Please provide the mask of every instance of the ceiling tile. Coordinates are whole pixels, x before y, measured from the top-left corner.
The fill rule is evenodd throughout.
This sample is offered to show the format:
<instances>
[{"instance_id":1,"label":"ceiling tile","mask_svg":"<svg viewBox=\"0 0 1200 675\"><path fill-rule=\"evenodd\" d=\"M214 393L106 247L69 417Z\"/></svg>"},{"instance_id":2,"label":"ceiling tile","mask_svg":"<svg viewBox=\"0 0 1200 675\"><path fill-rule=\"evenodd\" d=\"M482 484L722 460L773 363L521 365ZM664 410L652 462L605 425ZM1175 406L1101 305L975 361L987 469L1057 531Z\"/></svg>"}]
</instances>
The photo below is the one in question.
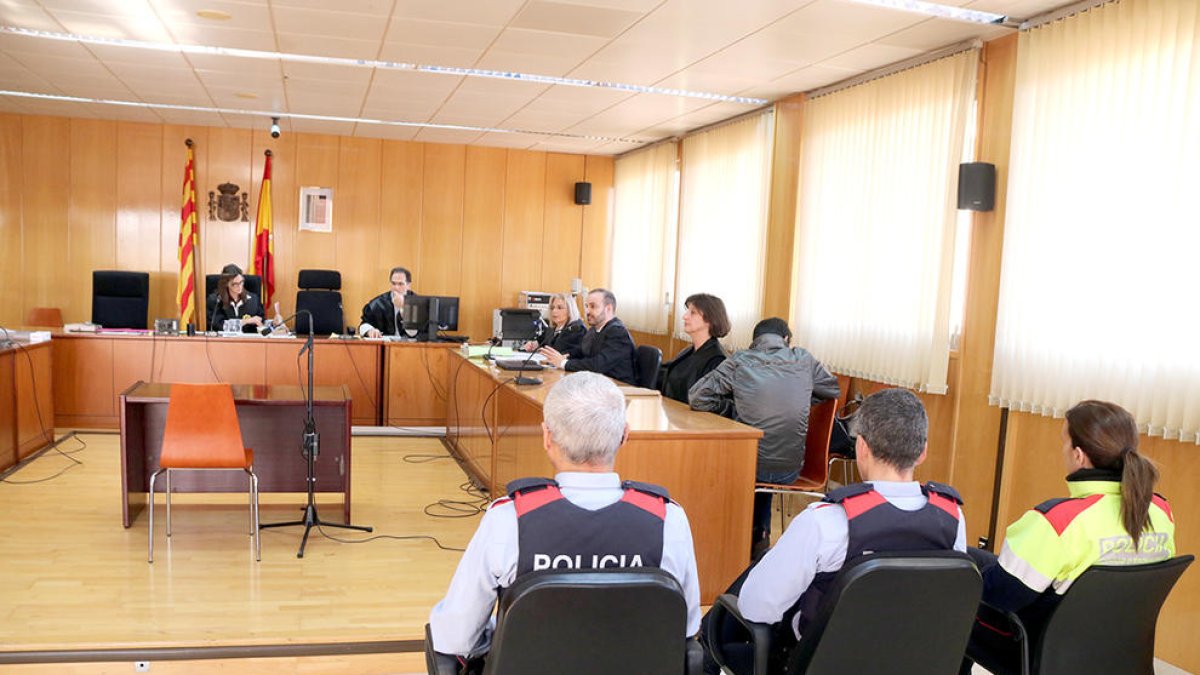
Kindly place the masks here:
<instances>
[{"instance_id":1,"label":"ceiling tile","mask_svg":"<svg viewBox=\"0 0 1200 675\"><path fill-rule=\"evenodd\" d=\"M96 13L92 13L47 7L47 11L69 32L80 35L164 42L170 42L170 34L149 5L141 2L127 2L125 3L109 3ZM71 3L77 5L84 5L88 3Z\"/></svg>"},{"instance_id":2,"label":"ceiling tile","mask_svg":"<svg viewBox=\"0 0 1200 675\"><path fill-rule=\"evenodd\" d=\"M279 51L286 53L357 59L376 59L379 51L379 41L375 41L279 32L278 37Z\"/></svg>"},{"instance_id":3,"label":"ceiling tile","mask_svg":"<svg viewBox=\"0 0 1200 675\"><path fill-rule=\"evenodd\" d=\"M1025 20L1049 12L1070 3L1065 3L1060 0L977 0L964 5L972 9L1004 14L1010 17Z\"/></svg>"},{"instance_id":4,"label":"ceiling tile","mask_svg":"<svg viewBox=\"0 0 1200 675\"><path fill-rule=\"evenodd\" d=\"M409 141L414 139L420 129L416 127L404 127L391 125L357 124L355 130L354 135L358 137L380 138L384 139Z\"/></svg>"},{"instance_id":5,"label":"ceiling tile","mask_svg":"<svg viewBox=\"0 0 1200 675\"><path fill-rule=\"evenodd\" d=\"M524 4L525 0L489 0L485 2L447 2L443 0L406 0L396 5L395 16L409 18L462 23L469 23L500 27L506 26L517 10Z\"/></svg>"},{"instance_id":6,"label":"ceiling tile","mask_svg":"<svg viewBox=\"0 0 1200 675\"><path fill-rule=\"evenodd\" d=\"M271 52L278 51L273 32L266 30L247 30L214 26L180 24L171 26L177 43L182 44L213 46L234 49L242 49ZM221 58L233 58L243 62L253 61L254 59L234 57L217 57ZM189 59L198 58L190 54Z\"/></svg>"},{"instance_id":7,"label":"ceiling tile","mask_svg":"<svg viewBox=\"0 0 1200 675\"><path fill-rule=\"evenodd\" d=\"M33 2L5 2L0 4L0 20L3 24L22 28L55 32L61 32L63 27L38 5Z\"/></svg>"},{"instance_id":8,"label":"ceiling tile","mask_svg":"<svg viewBox=\"0 0 1200 675\"><path fill-rule=\"evenodd\" d=\"M764 80L730 74L704 72L697 67L693 67L654 83L654 87L683 90L693 92L702 92L732 95L754 85L763 84ZM755 72L750 69L742 72L748 73Z\"/></svg>"},{"instance_id":9,"label":"ceiling tile","mask_svg":"<svg viewBox=\"0 0 1200 675\"><path fill-rule=\"evenodd\" d=\"M947 19L933 18L887 36L877 42L882 45L909 48L927 52L975 38L986 40L996 38L1014 31L1009 28L967 23Z\"/></svg>"},{"instance_id":10,"label":"ceiling tile","mask_svg":"<svg viewBox=\"0 0 1200 675\"><path fill-rule=\"evenodd\" d=\"M70 42L58 40L50 40L18 35L6 34L0 34L0 51L11 54L24 54L32 56L47 56L63 58L92 59L94 58L90 52L77 42Z\"/></svg>"},{"instance_id":11,"label":"ceiling tile","mask_svg":"<svg viewBox=\"0 0 1200 675\"><path fill-rule=\"evenodd\" d=\"M311 133L350 136L354 130L355 124L351 122L337 122L320 120L294 119L291 120L292 130L297 133Z\"/></svg>"},{"instance_id":12,"label":"ceiling tile","mask_svg":"<svg viewBox=\"0 0 1200 675\"><path fill-rule=\"evenodd\" d=\"M225 56L209 56L189 55L188 59L198 74L202 79L213 78L227 79L233 81L243 78L253 81L262 78L273 77L281 81L283 73L281 61L273 59L242 59Z\"/></svg>"},{"instance_id":13,"label":"ceiling tile","mask_svg":"<svg viewBox=\"0 0 1200 675\"><path fill-rule=\"evenodd\" d=\"M888 9L846 0L816 0L772 26L770 30L798 36L808 36L806 42L831 42L839 44L862 44L879 38L891 33L927 20L927 16L905 11Z\"/></svg>"},{"instance_id":14,"label":"ceiling tile","mask_svg":"<svg viewBox=\"0 0 1200 675\"><path fill-rule=\"evenodd\" d=\"M185 27L199 29L232 29L254 31L270 31L271 15L267 3L236 2L225 0L149 0L158 15L171 30L177 39L181 39L180 29ZM204 18L196 14L201 10L213 10L227 13L230 18L226 20Z\"/></svg>"},{"instance_id":15,"label":"ceiling tile","mask_svg":"<svg viewBox=\"0 0 1200 675\"><path fill-rule=\"evenodd\" d=\"M643 143L617 141L615 142L609 142L595 147L589 154L610 155L615 155L639 149L646 145Z\"/></svg>"},{"instance_id":16,"label":"ceiling tile","mask_svg":"<svg viewBox=\"0 0 1200 675\"><path fill-rule=\"evenodd\" d=\"M310 36L313 41L317 42L332 38L344 38L361 41L378 43L382 38L388 22L381 22L377 16L344 12L284 7L275 6L273 10L274 27L278 33ZM358 54L363 58L369 58L374 56L373 50L371 54Z\"/></svg>"},{"instance_id":17,"label":"ceiling tile","mask_svg":"<svg viewBox=\"0 0 1200 675\"><path fill-rule=\"evenodd\" d=\"M424 20L400 17L392 19L386 38L388 43L477 49L481 50L487 48L496 38L500 31L497 27L477 24Z\"/></svg>"},{"instance_id":18,"label":"ceiling tile","mask_svg":"<svg viewBox=\"0 0 1200 675\"><path fill-rule=\"evenodd\" d=\"M822 65L838 68L872 70L922 54L922 50L891 46L874 43L862 46L822 62Z\"/></svg>"},{"instance_id":19,"label":"ceiling tile","mask_svg":"<svg viewBox=\"0 0 1200 675\"><path fill-rule=\"evenodd\" d=\"M378 17L385 17L391 15L394 0L338 0L337 5L338 11L370 15ZM329 0L270 0L274 6L305 9L327 9L330 4Z\"/></svg>"},{"instance_id":20,"label":"ceiling tile","mask_svg":"<svg viewBox=\"0 0 1200 675\"><path fill-rule=\"evenodd\" d=\"M584 138L552 137L530 148L535 151L564 153L575 154L586 154L604 142Z\"/></svg>"},{"instance_id":21,"label":"ceiling tile","mask_svg":"<svg viewBox=\"0 0 1200 675\"><path fill-rule=\"evenodd\" d=\"M536 100L531 102L530 106L549 106L571 112L593 114L637 95L632 92L616 89L580 87L564 85L555 85L538 96Z\"/></svg>"},{"instance_id":22,"label":"ceiling tile","mask_svg":"<svg viewBox=\"0 0 1200 675\"><path fill-rule=\"evenodd\" d=\"M384 61L463 68L473 67L485 51L481 48L443 47L389 42L383 46L379 58Z\"/></svg>"},{"instance_id":23,"label":"ceiling tile","mask_svg":"<svg viewBox=\"0 0 1200 675\"><path fill-rule=\"evenodd\" d=\"M501 126L506 128L544 130L549 131L561 131L583 121L588 115L551 109L538 109L527 107L518 111L501 122Z\"/></svg>"},{"instance_id":24,"label":"ceiling tile","mask_svg":"<svg viewBox=\"0 0 1200 675\"><path fill-rule=\"evenodd\" d=\"M525 149L530 148L550 138L541 134L513 133L492 133L484 134L474 141L474 144L479 145Z\"/></svg>"},{"instance_id":25,"label":"ceiling tile","mask_svg":"<svg viewBox=\"0 0 1200 675\"><path fill-rule=\"evenodd\" d=\"M282 90L284 86L284 81L276 63L274 73L266 72L251 72L239 75L227 72L202 70L194 72L207 88L234 91L248 91L257 93L266 90Z\"/></svg>"},{"instance_id":26,"label":"ceiling tile","mask_svg":"<svg viewBox=\"0 0 1200 675\"><path fill-rule=\"evenodd\" d=\"M862 73L862 69L838 68L820 64L811 66L774 81L772 85L784 87L793 92L803 92L826 86L835 83Z\"/></svg>"},{"instance_id":27,"label":"ceiling tile","mask_svg":"<svg viewBox=\"0 0 1200 675\"><path fill-rule=\"evenodd\" d=\"M163 110L159 110L158 113L166 124L223 127L227 126L226 120L220 114L188 111Z\"/></svg>"},{"instance_id":28,"label":"ceiling tile","mask_svg":"<svg viewBox=\"0 0 1200 675\"><path fill-rule=\"evenodd\" d=\"M352 67L315 63L282 62L283 74L287 80L321 80L329 82L352 83L366 85L372 78L373 68L365 67Z\"/></svg>"},{"instance_id":29,"label":"ceiling tile","mask_svg":"<svg viewBox=\"0 0 1200 675\"><path fill-rule=\"evenodd\" d=\"M98 59L102 62L107 63L133 64L145 66L177 68L190 68L190 65L181 53L103 45L87 45L87 49Z\"/></svg>"},{"instance_id":30,"label":"ceiling tile","mask_svg":"<svg viewBox=\"0 0 1200 675\"><path fill-rule=\"evenodd\" d=\"M530 0L514 18L509 25L513 27L583 36L593 36L607 38L615 37L643 16L641 12L541 0Z\"/></svg>"},{"instance_id":31,"label":"ceiling tile","mask_svg":"<svg viewBox=\"0 0 1200 675\"><path fill-rule=\"evenodd\" d=\"M362 101L365 95L367 86L365 82L345 81L313 80L297 78L292 78L286 81L285 89L290 100L294 101L297 97L318 100L335 101L353 98L356 106Z\"/></svg>"}]
</instances>

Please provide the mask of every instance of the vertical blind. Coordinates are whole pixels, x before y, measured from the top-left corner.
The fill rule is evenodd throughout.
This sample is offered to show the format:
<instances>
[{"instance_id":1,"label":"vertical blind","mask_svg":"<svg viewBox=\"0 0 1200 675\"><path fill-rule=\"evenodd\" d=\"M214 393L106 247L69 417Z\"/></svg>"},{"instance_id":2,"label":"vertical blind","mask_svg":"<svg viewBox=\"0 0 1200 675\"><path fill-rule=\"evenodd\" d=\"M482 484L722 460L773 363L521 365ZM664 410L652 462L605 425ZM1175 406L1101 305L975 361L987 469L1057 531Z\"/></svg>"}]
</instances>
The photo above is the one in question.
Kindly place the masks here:
<instances>
[{"instance_id":1,"label":"vertical blind","mask_svg":"<svg viewBox=\"0 0 1200 675\"><path fill-rule=\"evenodd\" d=\"M1200 179L1200 15L1195 0L1122 0L1020 34L998 320L991 395L994 403L1017 410L1057 416L1082 398L1112 399L1130 410L1146 433L1200 443L1200 313L1197 309L1196 253L1200 250L1200 227L1195 216L1195 196Z\"/></svg>"},{"instance_id":2,"label":"vertical blind","mask_svg":"<svg viewBox=\"0 0 1200 675\"><path fill-rule=\"evenodd\" d=\"M674 285L678 198L677 143L664 143L624 155L616 160L614 169L615 209L612 239L611 289L617 299L618 314L630 329L658 334L667 334L668 294Z\"/></svg>"},{"instance_id":3,"label":"vertical blind","mask_svg":"<svg viewBox=\"0 0 1200 675\"><path fill-rule=\"evenodd\" d=\"M676 291L676 316L683 316L683 300L692 294L706 292L720 297L725 304L733 329L725 341L728 348L742 348L749 345L754 324L761 318L765 248L773 140L773 112L767 111L687 137L683 140L678 271ZM676 334L685 338L680 324Z\"/></svg>"},{"instance_id":4,"label":"vertical blind","mask_svg":"<svg viewBox=\"0 0 1200 675\"><path fill-rule=\"evenodd\" d=\"M803 127L793 280L795 289L792 313L797 341L839 373L936 393L945 393L948 367L951 293L955 243L957 171L974 96L978 49L972 49L814 99L807 103Z\"/></svg>"}]
</instances>

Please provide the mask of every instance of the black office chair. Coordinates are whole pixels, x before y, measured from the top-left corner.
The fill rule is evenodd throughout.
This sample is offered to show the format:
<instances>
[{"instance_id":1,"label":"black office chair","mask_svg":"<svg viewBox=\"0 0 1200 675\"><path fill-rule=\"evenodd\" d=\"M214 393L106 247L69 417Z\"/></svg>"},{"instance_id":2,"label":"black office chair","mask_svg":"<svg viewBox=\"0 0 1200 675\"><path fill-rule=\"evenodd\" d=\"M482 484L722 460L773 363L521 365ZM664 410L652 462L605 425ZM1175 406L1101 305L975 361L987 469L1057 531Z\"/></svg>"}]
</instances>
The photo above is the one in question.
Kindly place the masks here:
<instances>
[{"instance_id":1,"label":"black office chair","mask_svg":"<svg viewBox=\"0 0 1200 675\"><path fill-rule=\"evenodd\" d=\"M207 274L205 277L205 292L206 304L208 310L205 322L211 316L217 287L221 274ZM261 276L257 275L244 274L246 292L251 293L258 297L260 302L265 302L262 292L262 283ZM264 312L268 312L267 316L270 317L269 310L264 303ZM221 327L215 327L210 330L219 330Z\"/></svg>"},{"instance_id":2,"label":"black office chair","mask_svg":"<svg viewBox=\"0 0 1200 675\"><path fill-rule=\"evenodd\" d=\"M954 674L958 672L982 589L981 576L967 555L951 552L922 553L880 554L864 557L842 570L822 599L816 614L808 623L800 640L790 651L785 673L815 675L890 675L895 673ZM737 610L737 596L726 594L719 596L708 619L707 645L717 663L733 672L767 673L773 631L791 628L746 621ZM749 646L724 644L721 631L726 615L732 616L750 634Z\"/></svg>"},{"instance_id":3,"label":"black office chair","mask_svg":"<svg viewBox=\"0 0 1200 675\"><path fill-rule=\"evenodd\" d=\"M620 673L700 675L702 668L702 651L697 643L684 639L688 612L679 584L673 576L659 568L629 568L560 572L539 572L522 577L502 593L497 616L497 628L482 672L486 675L525 675L543 673L569 673L573 675L610 675ZM457 672L457 659L434 652L426 625L426 663L430 675L448 675Z\"/></svg>"},{"instance_id":4,"label":"black office chair","mask_svg":"<svg viewBox=\"0 0 1200 675\"><path fill-rule=\"evenodd\" d=\"M658 347L646 345L636 347L636 385L643 388L654 389L657 383L659 370L662 362L662 352Z\"/></svg>"},{"instance_id":5,"label":"black office chair","mask_svg":"<svg viewBox=\"0 0 1200 675\"><path fill-rule=\"evenodd\" d=\"M148 324L149 274L145 272L111 271L94 271L91 322L107 328L121 328L146 329Z\"/></svg>"},{"instance_id":6,"label":"black office chair","mask_svg":"<svg viewBox=\"0 0 1200 675\"><path fill-rule=\"evenodd\" d=\"M1077 578L1039 628L1031 632L1014 613L995 612L1006 617L1015 642L1007 653L977 650L974 643L968 647L967 657L997 675L1031 675L1042 673L1057 675L1090 675L1094 673L1120 673L1124 675L1153 675L1155 633L1159 611L1178 579L1195 558L1191 554L1152 564L1129 566L1093 566Z\"/></svg>"},{"instance_id":7,"label":"black office chair","mask_svg":"<svg viewBox=\"0 0 1200 675\"><path fill-rule=\"evenodd\" d=\"M296 306L296 311L308 310L312 313L314 334L342 333L344 329L340 272L333 270L300 270L298 278L298 288ZM298 334L307 334L309 326L307 318L297 317L294 330Z\"/></svg>"}]
</instances>

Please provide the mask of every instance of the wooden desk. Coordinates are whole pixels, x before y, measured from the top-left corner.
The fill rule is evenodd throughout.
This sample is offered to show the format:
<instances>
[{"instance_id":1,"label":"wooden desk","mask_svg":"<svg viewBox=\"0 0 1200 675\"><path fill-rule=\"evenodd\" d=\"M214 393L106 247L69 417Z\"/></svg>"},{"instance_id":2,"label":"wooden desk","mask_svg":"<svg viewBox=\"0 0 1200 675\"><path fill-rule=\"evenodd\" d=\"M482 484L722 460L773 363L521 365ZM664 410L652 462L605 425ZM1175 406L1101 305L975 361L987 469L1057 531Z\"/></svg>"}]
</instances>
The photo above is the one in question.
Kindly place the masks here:
<instances>
[{"instance_id":1,"label":"wooden desk","mask_svg":"<svg viewBox=\"0 0 1200 675\"><path fill-rule=\"evenodd\" d=\"M52 368L52 349L50 341L32 344L21 343L16 346L0 348L0 470L7 469L53 441L55 415Z\"/></svg>"},{"instance_id":2,"label":"wooden desk","mask_svg":"<svg viewBox=\"0 0 1200 675\"><path fill-rule=\"evenodd\" d=\"M686 511L694 537L703 603L711 603L749 563L754 478L759 430L712 414L696 412L677 402L657 396L629 396L627 410L630 436L617 455L616 469L623 478L663 485ZM541 371L542 385L517 387L507 381L514 374L499 370L451 351L447 439L470 472L490 490L493 499L502 495L507 481L526 476L551 476L553 471L542 445L542 404L551 386L566 375L560 371Z\"/></svg>"},{"instance_id":3,"label":"wooden desk","mask_svg":"<svg viewBox=\"0 0 1200 675\"><path fill-rule=\"evenodd\" d=\"M298 385L307 378L307 359L296 359L304 340L254 337L239 338L61 333L53 338L55 425L61 427L118 428L120 414L118 396L137 381L201 383L218 382L261 385ZM378 425L381 408L381 351L377 343L321 339L315 341L315 384L348 387L353 404L353 425Z\"/></svg>"},{"instance_id":4,"label":"wooden desk","mask_svg":"<svg viewBox=\"0 0 1200 675\"><path fill-rule=\"evenodd\" d=\"M232 385L243 442L254 451L260 492L306 493L307 464L301 453L301 438L305 413L304 395L300 387L293 385ZM171 384L138 382L120 394L120 410L123 525L128 528L148 502L149 476L157 470ZM315 386L314 391L314 413L321 442L316 464L316 488L318 493L342 493L345 522L350 523L350 497L351 475L350 430L351 398L346 387ZM174 492L240 492L245 490L245 477L235 472L183 472L171 478Z\"/></svg>"},{"instance_id":5,"label":"wooden desk","mask_svg":"<svg viewBox=\"0 0 1200 675\"><path fill-rule=\"evenodd\" d=\"M448 387L447 380L450 361L448 355L459 348L460 344L452 343L387 342L384 346L384 397L383 420L386 425L411 427L430 426L445 427L446 415Z\"/></svg>"}]
</instances>

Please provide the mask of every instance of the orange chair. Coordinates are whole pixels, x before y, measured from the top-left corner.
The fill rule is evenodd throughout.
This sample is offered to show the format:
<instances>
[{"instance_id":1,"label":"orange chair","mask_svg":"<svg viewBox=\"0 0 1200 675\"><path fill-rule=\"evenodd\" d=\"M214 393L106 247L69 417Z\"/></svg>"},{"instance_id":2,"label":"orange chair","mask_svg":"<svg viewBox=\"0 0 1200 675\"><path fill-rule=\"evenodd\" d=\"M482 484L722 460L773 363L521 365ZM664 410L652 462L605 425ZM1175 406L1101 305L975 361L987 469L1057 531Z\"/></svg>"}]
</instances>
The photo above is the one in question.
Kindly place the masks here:
<instances>
[{"instance_id":1,"label":"orange chair","mask_svg":"<svg viewBox=\"0 0 1200 675\"><path fill-rule=\"evenodd\" d=\"M230 384L172 384L158 469L150 476L149 562L153 563L155 483L160 473L166 472L167 537L171 536L171 471L176 470L220 470L241 469L249 475L250 533L254 538L256 560L261 560L258 513L258 480L253 470L253 450L244 448Z\"/></svg>"},{"instance_id":2,"label":"orange chair","mask_svg":"<svg viewBox=\"0 0 1200 675\"><path fill-rule=\"evenodd\" d=\"M823 497L828 489L829 467L829 450L835 416L838 409L838 400L830 399L811 406L806 437L805 460L799 476L792 484L755 483L755 492L786 495L795 494ZM781 517L784 521L782 527L786 527L786 512L781 506Z\"/></svg>"},{"instance_id":3,"label":"orange chair","mask_svg":"<svg viewBox=\"0 0 1200 675\"><path fill-rule=\"evenodd\" d=\"M41 327L62 328L64 325L61 309L56 307L51 308L41 307L30 308L26 321L26 325L33 327Z\"/></svg>"}]
</instances>

